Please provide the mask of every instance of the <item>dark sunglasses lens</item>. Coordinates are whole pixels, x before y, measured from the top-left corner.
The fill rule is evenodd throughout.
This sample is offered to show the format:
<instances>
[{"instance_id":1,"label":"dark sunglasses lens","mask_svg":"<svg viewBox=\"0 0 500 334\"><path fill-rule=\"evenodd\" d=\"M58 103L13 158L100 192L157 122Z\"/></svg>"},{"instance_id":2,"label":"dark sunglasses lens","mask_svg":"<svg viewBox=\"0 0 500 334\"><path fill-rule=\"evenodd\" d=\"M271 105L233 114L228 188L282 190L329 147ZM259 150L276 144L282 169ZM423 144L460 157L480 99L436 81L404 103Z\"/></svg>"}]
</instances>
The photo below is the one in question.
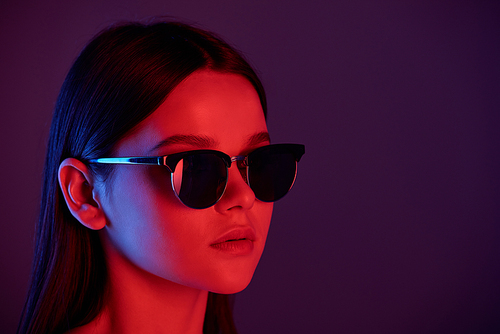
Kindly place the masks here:
<instances>
[{"instance_id":1,"label":"dark sunglasses lens","mask_svg":"<svg viewBox=\"0 0 500 334\"><path fill-rule=\"evenodd\" d=\"M226 185L227 175L227 169L222 159L214 154L206 153L189 155L180 160L172 174L172 185L179 199L187 206L192 208L201 209L209 207L215 204L223 194Z\"/></svg>"},{"instance_id":2,"label":"dark sunglasses lens","mask_svg":"<svg viewBox=\"0 0 500 334\"><path fill-rule=\"evenodd\" d=\"M249 156L248 182L256 197L261 201L270 202L276 201L283 197L289 191L293 184L295 179L297 162L294 153L284 146L277 146L270 145L257 150Z\"/></svg>"}]
</instances>

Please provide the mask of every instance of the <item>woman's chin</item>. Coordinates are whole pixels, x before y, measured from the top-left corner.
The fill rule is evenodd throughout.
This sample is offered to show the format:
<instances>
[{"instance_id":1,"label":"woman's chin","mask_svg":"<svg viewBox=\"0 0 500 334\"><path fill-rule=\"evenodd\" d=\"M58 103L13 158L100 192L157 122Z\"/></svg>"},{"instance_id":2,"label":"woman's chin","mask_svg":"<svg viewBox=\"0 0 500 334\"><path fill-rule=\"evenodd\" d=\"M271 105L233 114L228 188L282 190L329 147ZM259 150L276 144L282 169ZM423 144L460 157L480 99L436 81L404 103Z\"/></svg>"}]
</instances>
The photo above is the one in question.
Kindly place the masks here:
<instances>
[{"instance_id":1,"label":"woman's chin","mask_svg":"<svg viewBox=\"0 0 500 334\"><path fill-rule=\"evenodd\" d=\"M234 294L240 292L246 288L251 282L252 276L247 277L242 277L237 279L233 279L229 280L227 278L215 286L213 286L208 290L211 292L221 294Z\"/></svg>"},{"instance_id":2,"label":"woman's chin","mask_svg":"<svg viewBox=\"0 0 500 334\"><path fill-rule=\"evenodd\" d=\"M240 292L244 290L248 285L249 284L244 284L246 285L240 285L228 286L218 289L212 289L209 291L215 293L220 294L235 294Z\"/></svg>"}]
</instances>

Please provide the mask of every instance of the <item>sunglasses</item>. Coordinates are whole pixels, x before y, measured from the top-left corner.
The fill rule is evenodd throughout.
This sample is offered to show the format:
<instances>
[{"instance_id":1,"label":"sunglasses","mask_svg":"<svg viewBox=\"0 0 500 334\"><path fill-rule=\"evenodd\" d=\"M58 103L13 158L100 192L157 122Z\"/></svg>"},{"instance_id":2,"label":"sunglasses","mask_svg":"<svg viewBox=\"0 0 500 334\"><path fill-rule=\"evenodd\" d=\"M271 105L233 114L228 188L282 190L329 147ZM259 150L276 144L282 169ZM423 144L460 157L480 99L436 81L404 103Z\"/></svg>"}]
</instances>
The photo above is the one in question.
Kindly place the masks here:
<instances>
[{"instance_id":1,"label":"sunglasses","mask_svg":"<svg viewBox=\"0 0 500 334\"><path fill-rule=\"evenodd\" d=\"M113 164L161 165L166 167L171 174L171 185L178 199L186 206L196 209L203 209L215 205L223 195L228 181L228 169L235 161L243 178L253 191L256 198L264 202L274 202L285 196L291 188L295 180L297 168L297 163L305 152L305 146L300 144L274 144L258 148L245 156L236 156L232 157L222 152L214 150L196 150L178 153L165 156L152 157L101 158L89 160L90 163Z\"/></svg>"}]
</instances>

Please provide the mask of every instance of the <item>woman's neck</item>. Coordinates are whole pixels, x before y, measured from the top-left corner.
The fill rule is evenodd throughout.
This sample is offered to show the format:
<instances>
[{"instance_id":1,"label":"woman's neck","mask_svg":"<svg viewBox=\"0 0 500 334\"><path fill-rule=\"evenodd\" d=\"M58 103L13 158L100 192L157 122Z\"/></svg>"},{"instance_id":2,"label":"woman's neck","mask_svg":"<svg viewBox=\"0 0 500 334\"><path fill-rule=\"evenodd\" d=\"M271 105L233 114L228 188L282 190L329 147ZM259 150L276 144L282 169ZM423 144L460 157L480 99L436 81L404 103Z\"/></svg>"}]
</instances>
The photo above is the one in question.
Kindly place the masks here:
<instances>
[{"instance_id":1,"label":"woman's neck","mask_svg":"<svg viewBox=\"0 0 500 334\"><path fill-rule=\"evenodd\" d=\"M164 279L143 270L134 265L120 254L110 245L103 242L107 259L108 273L107 292L104 298L104 307L100 314L90 323L83 327L93 333L171 333L202 334L207 301L208 292L180 285Z\"/></svg>"}]
</instances>

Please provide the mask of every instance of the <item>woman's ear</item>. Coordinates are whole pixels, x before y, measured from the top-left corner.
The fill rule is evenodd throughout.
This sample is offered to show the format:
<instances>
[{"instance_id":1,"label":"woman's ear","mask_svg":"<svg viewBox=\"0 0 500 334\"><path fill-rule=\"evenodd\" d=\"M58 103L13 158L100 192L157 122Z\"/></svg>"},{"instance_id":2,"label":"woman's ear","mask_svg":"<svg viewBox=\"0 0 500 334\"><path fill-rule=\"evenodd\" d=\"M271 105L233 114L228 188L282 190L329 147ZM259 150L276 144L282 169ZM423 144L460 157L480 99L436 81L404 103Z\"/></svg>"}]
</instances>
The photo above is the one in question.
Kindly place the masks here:
<instances>
[{"instance_id":1,"label":"woman's ear","mask_svg":"<svg viewBox=\"0 0 500 334\"><path fill-rule=\"evenodd\" d=\"M104 228L106 224L106 219L98 198L96 191L94 189L93 182L87 166L80 161L74 158L67 158L59 165L58 178L60 187L67 205L72 215L83 225L91 229L96 230Z\"/></svg>"}]
</instances>

